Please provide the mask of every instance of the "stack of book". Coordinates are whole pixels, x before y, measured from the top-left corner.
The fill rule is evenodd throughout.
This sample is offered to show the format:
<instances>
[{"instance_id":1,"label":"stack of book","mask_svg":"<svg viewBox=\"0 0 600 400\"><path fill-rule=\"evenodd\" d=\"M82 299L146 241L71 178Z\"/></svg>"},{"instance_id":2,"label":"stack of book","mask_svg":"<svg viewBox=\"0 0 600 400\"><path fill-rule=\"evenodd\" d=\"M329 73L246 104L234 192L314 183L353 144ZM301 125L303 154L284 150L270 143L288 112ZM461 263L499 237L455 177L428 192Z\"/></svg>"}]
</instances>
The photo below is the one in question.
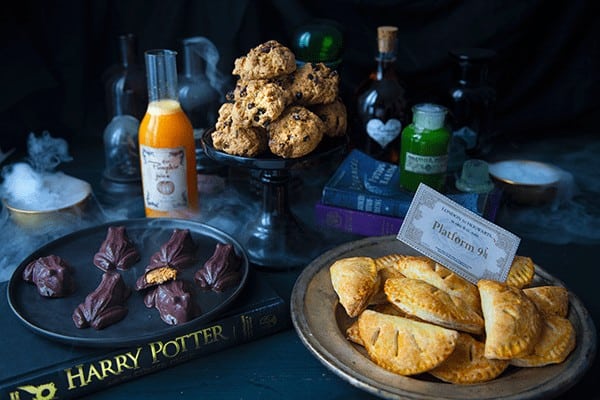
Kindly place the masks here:
<instances>
[{"instance_id":1,"label":"stack of book","mask_svg":"<svg viewBox=\"0 0 600 400\"><path fill-rule=\"evenodd\" d=\"M318 225L364 236L383 236L397 233L408 210L414 194L401 188L399 184L399 169L397 165L377 160L354 148L342 162L323 188L321 198L315 207L315 218ZM444 195L462 206L489 220L494 221L501 197L500 191L496 189L489 193L467 193L449 189Z\"/></svg>"}]
</instances>

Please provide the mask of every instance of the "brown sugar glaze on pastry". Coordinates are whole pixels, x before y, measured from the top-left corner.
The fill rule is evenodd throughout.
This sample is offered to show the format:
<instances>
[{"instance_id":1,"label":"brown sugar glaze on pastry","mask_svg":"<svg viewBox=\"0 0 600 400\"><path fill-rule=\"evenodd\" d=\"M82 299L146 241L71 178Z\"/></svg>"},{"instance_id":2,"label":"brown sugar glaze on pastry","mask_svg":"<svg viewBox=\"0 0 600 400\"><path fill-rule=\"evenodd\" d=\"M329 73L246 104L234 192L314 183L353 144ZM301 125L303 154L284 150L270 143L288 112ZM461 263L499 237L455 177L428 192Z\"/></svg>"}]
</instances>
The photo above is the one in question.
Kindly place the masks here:
<instances>
[{"instance_id":1,"label":"brown sugar glaze on pastry","mask_svg":"<svg viewBox=\"0 0 600 400\"><path fill-rule=\"evenodd\" d=\"M189 229L178 229L174 229L170 238L161 246L160 250L152 255L150 259L150 263L146 270L156 264L167 264L172 267L177 268L182 268L192 263L195 259L195 254L196 246L191 236Z\"/></svg>"},{"instance_id":2,"label":"brown sugar glaze on pastry","mask_svg":"<svg viewBox=\"0 0 600 400\"><path fill-rule=\"evenodd\" d=\"M196 304L193 297L192 292L185 281L179 280L173 280L166 283L159 285L145 295L144 302L147 308L155 307L158 311L161 319L166 323L170 325L177 325L191 320L200 314L200 309Z\"/></svg>"},{"instance_id":3,"label":"brown sugar glaze on pastry","mask_svg":"<svg viewBox=\"0 0 600 400\"><path fill-rule=\"evenodd\" d=\"M73 292L75 286L72 276L72 270L65 260L58 256L54 255L41 257L29 263L25 268L21 277L26 281L35 284L40 295L44 297L53 298L65 297Z\"/></svg>"},{"instance_id":4,"label":"brown sugar glaze on pastry","mask_svg":"<svg viewBox=\"0 0 600 400\"><path fill-rule=\"evenodd\" d=\"M126 301L132 292L126 285L121 276L118 272L112 270L104 273L101 281L99 285L94 291L87 295L84 301L74 311L72 317L75 324L78 328L86 328L90 326L97 330L99 330L118 322L126 316L128 312L126 305Z\"/></svg>"},{"instance_id":5,"label":"brown sugar glaze on pastry","mask_svg":"<svg viewBox=\"0 0 600 400\"><path fill-rule=\"evenodd\" d=\"M241 278L241 273L240 268L241 262L241 258L236 255L232 244L227 244L217 243L214 253L199 270L195 273L194 278L196 283L203 288L212 290L216 292L221 292L239 282Z\"/></svg>"},{"instance_id":6,"label":"brown sugar glaze on pastry","mask_svg":"<svg viewBox=\"0 0 600 400\"><path fill-rule=\"evenodd\" d=\"M126 270L140 260L140 255L133 243L128 236L124 226L108 226L107 235L99 250L94 256L93 263L99 268L105 272L112 269Z\"/></svg>"}]
</instances>

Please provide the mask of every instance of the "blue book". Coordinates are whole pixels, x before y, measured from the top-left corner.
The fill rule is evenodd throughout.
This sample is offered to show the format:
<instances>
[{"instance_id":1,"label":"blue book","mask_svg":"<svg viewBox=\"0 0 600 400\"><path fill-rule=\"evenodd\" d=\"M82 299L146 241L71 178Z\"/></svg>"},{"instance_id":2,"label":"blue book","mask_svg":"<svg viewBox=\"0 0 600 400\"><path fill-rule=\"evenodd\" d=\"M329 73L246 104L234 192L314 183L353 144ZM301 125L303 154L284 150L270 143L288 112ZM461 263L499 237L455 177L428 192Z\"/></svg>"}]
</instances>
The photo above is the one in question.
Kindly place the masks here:
<instances>
[{"instance_id":1,"label":"blue book","mask_svg":"<svg viewBox=\"0 0 600 400\"><path fill-rule=\"evenodd\" d=\"M405 217L414 194L401 188L399 182L400 169L397 165L377 160L354 148L346 157L325 185L322 191L321 203L328 205L377 214L398 217ZM495 190L487 194L466 193L455 190L449 190L443 194L464 207L489 220L494 221L500 198L500 192Z\"/></svg>"}]
</instances>

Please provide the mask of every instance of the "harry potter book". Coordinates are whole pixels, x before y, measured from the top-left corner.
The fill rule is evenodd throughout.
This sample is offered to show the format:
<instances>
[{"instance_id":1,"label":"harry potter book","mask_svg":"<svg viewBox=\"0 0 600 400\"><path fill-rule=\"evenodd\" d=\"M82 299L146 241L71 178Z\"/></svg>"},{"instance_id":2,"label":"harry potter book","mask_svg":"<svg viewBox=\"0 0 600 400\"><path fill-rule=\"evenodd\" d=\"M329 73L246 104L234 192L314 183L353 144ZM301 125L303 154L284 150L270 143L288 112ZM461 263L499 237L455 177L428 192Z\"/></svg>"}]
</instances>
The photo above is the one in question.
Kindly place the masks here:
<instances>
[{"instance_id":1,"label":"harry potter book","mask_svg":"<svg viewBox=\"0 0 600 400\"><path fill-rule=\"evenodd\" d=\"M140 376L158 371L171 366L275 333L290 326L289 306L269 285L251 273L243 293L223 316L202 326L195 326L189 331L124 348L106 349L79 347L53 341L34 333L24 326L10 310L6 296L6 283L0 284L0 323L2 327L2 345L0 351L0 399L18 400L37 399L63 399L76 398Z\"/></svg>"}]
</instances>

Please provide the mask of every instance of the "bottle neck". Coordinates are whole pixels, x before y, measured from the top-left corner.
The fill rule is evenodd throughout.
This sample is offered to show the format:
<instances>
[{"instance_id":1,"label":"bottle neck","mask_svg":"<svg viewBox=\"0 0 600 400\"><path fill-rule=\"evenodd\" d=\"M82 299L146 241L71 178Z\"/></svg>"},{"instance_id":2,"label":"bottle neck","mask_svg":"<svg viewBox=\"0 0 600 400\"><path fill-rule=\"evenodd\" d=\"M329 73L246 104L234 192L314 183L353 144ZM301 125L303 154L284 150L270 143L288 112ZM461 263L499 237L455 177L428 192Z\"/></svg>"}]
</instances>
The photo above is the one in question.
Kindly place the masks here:
<instances>
[{"instance_id":1,"label":"bottle neck","mask_svg":"<svg viewBox=\"0 0 600 400\"><path fill-rule=\"evenodd\" d=\"M135 65L137 61L136 52L137 44L135 35L131 34L119 36L119 49L122 65L126 69L131 66Z\"/></svg>"},{"instance_id":2,"label":"bottle neck","mask_svg":"<svg viewBox=\"0 0 600 400\"><path fill-rule=\"evenodd\" d=\"M395 52L379 52L375 58L377 64L376 77L377 80L382 80L388 78L396 72L394 71L396 60L396 56Z\"/></svg>"},{"instance_id":3,"label":"bottle neck","mask_svg":"<svg viewBox=\"0 0 600 400\"><path fill-rule=\"evenodd\" d=\"M203 61L199 55L194 51L194 43L185 43L183 50L183 75L189 78L199 74L199 71L201 71Z\"/></svg>"},{"instance_id":4,"label":"bottle neck","mask_svg":"<svg viewBox=\"0 0 600 400\"><path fill-rule=\"evenodd\" d=\"M476 85L486 83L488 79L488 67L487 63L476 63L468 61L460 61L457 66L455 74L457 80L460 84L465 85Z\"/></svg>"},{"instance_id":5,"label":"bottle neck","mask_svg":"<svg viewBox=\"0 0 600 400\"><path fill-rule=\"evenodd\" d=\"M146 51L145 56L147 77L148 89L148 100L151 102L162 100L173 100L178 101L178 85L176 63L176 51L160 49Z\"/></svg>"}]
</instances>

